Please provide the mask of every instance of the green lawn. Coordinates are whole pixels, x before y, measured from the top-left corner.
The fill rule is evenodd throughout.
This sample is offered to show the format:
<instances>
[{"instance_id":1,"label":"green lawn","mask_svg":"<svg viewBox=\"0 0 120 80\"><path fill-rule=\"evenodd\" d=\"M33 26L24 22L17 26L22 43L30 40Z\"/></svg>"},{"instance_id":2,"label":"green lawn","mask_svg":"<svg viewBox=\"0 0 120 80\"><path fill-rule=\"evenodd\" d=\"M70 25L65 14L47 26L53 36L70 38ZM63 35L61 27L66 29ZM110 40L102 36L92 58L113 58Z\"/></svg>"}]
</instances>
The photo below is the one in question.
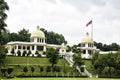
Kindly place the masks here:
<instances>
[{"instance_id":1,"label":"green lawn","mask_svg":"<svg viewBox=\"0 0 120 80\"><path fill-rule=\"evenodd\" d=\"M47 58L43 58L33 57L25 57L11 56L7 56L5 60L5 63L8 65L19 65L17 64L22 65L36 65L47 66L52 64L48 61L48 59ZM66 65L64 66L69 66L69 63L67 61L63 59L59 59L57 66L61 66L62 64L62 67L64 63Z\"/></svg>"},{"instance_id":2,"label":"green lawn","mask_svg":"<svg viewBox=\"0 0 120 80\"><path fill-rule=\"evenodd\" d=\"M6 56L5 62L6 66L6 68L12 67L14 70L11 74L13 76L31 76L29 77L34 76L40 77L45 76L68 76L66 77L71 76L75 76L73 77L77 76L81 76L77 70L72 67L70 67L68 62L64 59L60 58L58 62L55 66L59 67L61 69L59 70L61 71L57 72L52 71L52 68L50 68L50 71L46 71L48 66L51 66L51 64L48 60L48 58L31 57L26 57L10 56ZM24 74L23 69L25 66L27 67L28 71L26 74L25 72ZM31 67L34 67L35 70L33 74L31 74ZM43 67L43 71L41 73L40 71L40 67Z\"/></svg>"},{"instance_id":3,"label":"green lawn","mask_svg":"<svg viewBox=\"0 0 120 80\"><path fill-rule=\"evenodd\" d=\"M10 80L120 80L120 79L107 78L16 78L12 79L7 79Z\"/></svg>"}]
</instances>

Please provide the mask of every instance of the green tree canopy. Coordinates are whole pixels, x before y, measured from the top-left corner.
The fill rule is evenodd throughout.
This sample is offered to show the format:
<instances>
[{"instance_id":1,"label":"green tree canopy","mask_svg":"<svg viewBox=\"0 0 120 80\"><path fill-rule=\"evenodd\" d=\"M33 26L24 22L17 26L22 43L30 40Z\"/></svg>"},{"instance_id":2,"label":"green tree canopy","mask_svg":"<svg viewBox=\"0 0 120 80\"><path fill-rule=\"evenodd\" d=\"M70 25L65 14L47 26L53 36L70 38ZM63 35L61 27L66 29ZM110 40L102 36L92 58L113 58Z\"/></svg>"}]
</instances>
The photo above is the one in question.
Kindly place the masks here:
<instances>
[{"instance_id":1,"label":"green tree canopy","mask_svg":"<svg viewBox=\"0 0 120 80\"><path fill-rule=\"evenodd\" d=\"M52 63L52 68L54 65L55 63L56 65L59 58L58 51L52 48L49 48L46 52L46 54L48 58L50 63Z\"/></svg>"},{"instance_id":2,"label":"green tree canopy","mask_svg":"<svg viewBox=\"0 0 120 80\"><path fill-rule=\"evenodd\" d=\"M51 44L56 44L61 45L63 43L67 44L67 42L62 34L54 33L56 32L50 31L48 33L48 31L42 28L40 29L45 33L46 39L46 43Z\"/></svg>"}]
</instances>

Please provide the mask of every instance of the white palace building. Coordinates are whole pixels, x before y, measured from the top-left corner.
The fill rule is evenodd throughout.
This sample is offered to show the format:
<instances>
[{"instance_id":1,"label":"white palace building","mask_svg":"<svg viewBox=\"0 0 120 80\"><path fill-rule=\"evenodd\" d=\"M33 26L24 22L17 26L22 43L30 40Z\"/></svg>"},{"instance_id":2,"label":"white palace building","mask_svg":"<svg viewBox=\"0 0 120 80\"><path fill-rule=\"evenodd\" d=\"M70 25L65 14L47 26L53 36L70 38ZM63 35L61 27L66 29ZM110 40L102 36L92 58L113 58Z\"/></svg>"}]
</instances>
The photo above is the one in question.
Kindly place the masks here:
<instances>
[{"instance_id":1,"label":"white palace building","mask_svg":"<svg viewBox=\"0 0 120 80\"><path fill-rule=\"evenodd\" d=\"M94 41L93 40L89 35L89 33L86 33L85 37L82 39L80 45L81 43L80 47L77 48L80 48L82 51L81 57L85 59L89 59L92 58L92 54L96 52L97 50L99 53L100 50L95 47L97 46L94 46Z\"/></svg>"},{"instance_id":2,"label":"white palace building","mask_svg":"<svg viewBox=\"0 0 120 80\"><path fill-rule=\"evenodd\" d=\"M58 50L59 51L59 55L63 56L64 55L65 55L67 47L66 46L64 43L61 45L47 44L45 41L45 36L44 32L41 31L38 25L37 28L33 33L32 32L30 38L30 42L18 42L20 41L8 42L6 46L6 47L8 50L8 55L12 55L11 54L12 49L14 49L15 55L18 56L17 51L18 53L18 49L21 53L21 57L24 51L25 51L29 52L27 51L31 51L32 55L31 53L30 56L38 56L35 54L37 50L40 55L41 53L41 56L43 56L43 52L44 52L49 48L53 48ZM27 56L26 54L25 56Z\"/></svg>"},{"instance_id":3,"label":"white palace building","mask_svg":"<svg viewBox=\"0 0 120 80\"><path fill-rule=\"evenodd\" d=\"M28 54L28 51L31 51L31 54L28 56L38 56L34 53L36 53L36 50L41 56L45 56L43 54L44 51L45 53L48 48L53 48L58 50L59 51L59 55L62 56L71 56L71 58L74 53L73 52L72 56L70 52L65 52L67 51L67 47L64 43L60 45L51 44L47 44L45 41L45 37L46 39L44 32L41 31L38 25L37 28L33 33L32 32L30 38L30 42L22 42L18 41L10 42L7 43L6 47L8 50L8 54L6 55L12 55L11 51L14 49L15 54L14 55L18 56L17 51L18 53L18 49L21 53L20 57L21 56L22 56L24 51L26 51ZM82 52L81 57L85 59L89 59L91 58L93 53L96 51L101 51L95 47L93 41L89 36L89 33L86 33L86 35L81 41L81 46L79 47L78 48L82 50ZM27 54L24 55L27 56Z\"/></svg>"}]
</instances>

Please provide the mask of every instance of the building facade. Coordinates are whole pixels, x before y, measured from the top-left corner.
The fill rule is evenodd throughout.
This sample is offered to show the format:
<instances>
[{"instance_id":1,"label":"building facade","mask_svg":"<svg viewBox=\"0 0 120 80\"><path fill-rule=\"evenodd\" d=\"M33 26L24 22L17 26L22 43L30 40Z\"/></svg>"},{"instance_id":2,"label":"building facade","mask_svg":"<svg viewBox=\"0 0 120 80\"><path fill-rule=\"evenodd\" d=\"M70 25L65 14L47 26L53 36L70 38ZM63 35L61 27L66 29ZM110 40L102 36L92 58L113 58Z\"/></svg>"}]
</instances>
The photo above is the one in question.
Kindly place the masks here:
<instances>
[{"instance_id":1,"label":"building facade","mask_svg":"<svg viewBox=\"0 0 120 80\"><path fill-rule=\"evenodd\" d=\"M8 55L11 55L12 54L11 51L14 50L14 55L18 56L18 51L20 51L21 54L19 56L23 56L21 55L27 56L27 54L23 54L24 50L25 51L28 53L30 50L31 52L32 53L28 56L38 56L34 53L36 53L36 51L42 56L44 56L43 53L46 52L47 49L49 48L53 48L58 50L59 51L59 55L63 56L64 55L65 55L67 47L66 46L64 43L60 45L48 44L45 42L45 37L46 39L44 32L41 31L38 25L37 28L33 33L32 32L30 38L30 42L22 42L18 41L10 42L7 43L6 47L8 50Z\"/></svg>"},{"instance_id":2,"label":"building facade","mask_svg":"<svg viewBox=\"0 0 120 80\"><path fill-rule=\"evenodd\" d=\"M95 47L97 46L94 46L94 42L92 38L90 38L89 33L86 33L85 37L82 39L80 45L81 43L80 47L77 47L82 50L81 57L85 59L89 59L92 58L92 54L96 52L94 51L101 51Z\"/></svg>"}]
</instances>

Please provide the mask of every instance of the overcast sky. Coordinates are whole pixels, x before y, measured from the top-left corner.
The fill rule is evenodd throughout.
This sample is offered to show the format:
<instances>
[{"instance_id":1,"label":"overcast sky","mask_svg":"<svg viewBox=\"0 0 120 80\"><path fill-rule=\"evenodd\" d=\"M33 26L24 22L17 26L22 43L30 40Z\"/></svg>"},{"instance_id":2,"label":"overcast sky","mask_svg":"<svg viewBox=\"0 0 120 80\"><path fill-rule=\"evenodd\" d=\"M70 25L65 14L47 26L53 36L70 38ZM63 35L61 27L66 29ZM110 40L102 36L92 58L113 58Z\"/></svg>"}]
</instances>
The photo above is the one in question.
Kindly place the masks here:
<instances>
[{"instance_id":1,"label":"overcast sky","mask_svg":"<svg viewBox=\"0 0 120 80\"><path fill-rule=\"evenodd\" d=\"M76 44L80 43L81 39L85 36L86 32L91 32L91 26L90 24L87 28L86 26L87 22L89 22L92 18L93 22L93 37L94 41L99 42L105 43L109 44L115 42L119 44L120 44L120 0L5 0L8 4L10 8L11 9L7 12L8 16L6 22L8 25L7 29L9 29L11 33L12 32L17 32L22 29L24 28L29 30L29 32L33 32L36 28L37 24L38 25L43 28L44 28L49 31L53 31L60 34L63 34L65 38L68 42L68 44Z\"/></svg>"}]
</instances>

